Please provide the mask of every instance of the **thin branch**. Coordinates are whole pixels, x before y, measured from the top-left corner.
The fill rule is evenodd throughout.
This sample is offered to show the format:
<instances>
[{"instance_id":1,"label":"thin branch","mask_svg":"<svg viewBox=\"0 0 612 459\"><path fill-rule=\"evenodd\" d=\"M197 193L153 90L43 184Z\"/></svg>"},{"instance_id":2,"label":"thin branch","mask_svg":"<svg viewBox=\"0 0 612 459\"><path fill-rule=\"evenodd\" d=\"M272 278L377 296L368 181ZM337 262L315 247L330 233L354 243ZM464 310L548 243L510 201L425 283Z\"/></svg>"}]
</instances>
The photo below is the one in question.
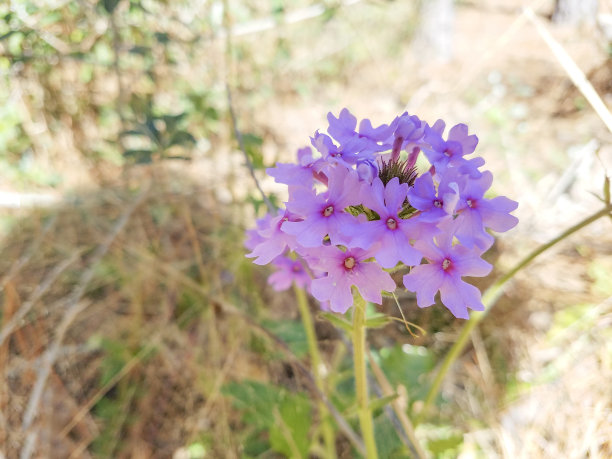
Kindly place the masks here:
<instances>
[{"instance_id":1,"label":"thin branch","mask_svg":"<svg viewBox=\"0 0 612 459\"><path fill-rule=\"evenodd\" d=\"M239 144L239 147L244 156L247 168L249 169L250 174L253 179L258 190L270 213L274 213L275 209L273 205L262 188L259 181L256 176L253 164L245 148L243 137L237 125L237 121L233 107L231 91L229 84L226 81L226 89L229 112L231 119L234 134Z\"/></svg>"},{"instance_id":2,"label":"thin branch","mask_svg":"<svg viewBox=\"0 0 612 459\"><path fill-rule=\"evenodd\" d=\"M23 266L28 263L32 256L37 252L45 237L57 220L57 214L54 214L45 224L36 238L29 247L17 261L13 263L9 271L5 274L0 282L0 290L20 271Z\"/></svg>"},{"instance_id":3,"label":"thin branch","mask_svg":"<svg viewBox=\"0 0 612 459\"><path fill-rule=\"evenodd\" d=\"M82 251L79 249L73 253L70 257L57 264L51 272L39 283L34 291L27 300L3 327L0 331L0 346L1 346L32 308L54 283L59 276L71 265L77 260Z\"/></svg>"},{"instance_id":4,"label":"thin branch","mask_svg":"<svg viewBox=\"0 0 612 459\"><path fill-rule=\"evenodd\" d=\"M612 114L592 85L588 80L585 75L575 62L562 46L550 33L536 16L531 8L526 7L523 11L528 20L535 26L537 31L549 47L567 74L570 79L587 100L606 126L611 133L612 131Z\"/></svg>"}]
</instances>

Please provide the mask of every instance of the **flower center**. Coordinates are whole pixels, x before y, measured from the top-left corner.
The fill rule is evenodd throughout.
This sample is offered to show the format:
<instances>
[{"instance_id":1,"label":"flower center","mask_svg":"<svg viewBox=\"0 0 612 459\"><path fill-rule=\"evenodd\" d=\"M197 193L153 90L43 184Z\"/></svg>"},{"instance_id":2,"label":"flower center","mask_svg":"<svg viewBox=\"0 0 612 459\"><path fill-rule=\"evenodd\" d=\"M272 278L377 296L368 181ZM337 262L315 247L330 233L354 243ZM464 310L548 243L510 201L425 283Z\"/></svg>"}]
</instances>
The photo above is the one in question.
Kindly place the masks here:
<instances>
[{"instance_id":1,"label":"flower center","mask_svg":"<svg viewBox=\"0 0 612 459\"><path fill-rule=\"evenodd\" d=\"M443 206L443 201L439 199L437 199L433 201L433 205L438 208L442 208Z\"/></svg>"},{"instance_id":2,"label":"flower center","mask_svg":"<svg viewBox=\"0 0 612 459\"><path fill-rule=\"evenodd\" d=\"M387 227L392 230L395 230L397 227L397 222L394 218L390 217L389 217L386 222Z\"/></svg>"},{"instance_id":3,"label":"flower center","mask_svg":"<svg viewBox=\"0 0 612 459\"><path fill-rule=\"evenodd\" d=\"M351 255L344 260L344 265L346 269L350 269L349 270L354 268L356 264L356 260Z\"/></svg>"},{"instance_id":4,"label":"flower center","mask_svg":"<svg viewBox=\"0 0 612 459\"><path fill-rule=\"evenodd\" d=\"M452 155L452 153L449 148L446 148L444 151L444 155L448 157L451 157Z\"/></svg>"},{"instance_id":5,"label":"flower center","mask_svg":"<svg viewBox=\"0 0 612 459\"><path fill-rule=\"evenodd\" d=\"M295 273L301 272L302 271L302 267L300 263L298 262L299 263L294 263L292 267L292 271Z\"/></svg>"},{"instance_id":6,"label":"flower center","mask_svg":"<svg viewBox=\"0 0 612 459\"><path fill-rule=\"evenodd\" d=\"M451 260L447 258L445 258L442 263L442 266L443 270L448 270L451 265Z\"/></svg>"},{"instance_id":7,"label":"flower center","mask_svg":"<svg viewBox=\"0 0 612 459\"><path fill-rule=\"evenodd\" d=\"M468 207L473 208L475 204L475 202L470 199L467 199L466 202L468 206Z\"/></svg>"},{"instance_id":8,"label":"flower center","mask_svg":"<svg viewBox=\"0 0 612 459\"><path fill-rule=\"evenodd\" d=\"M334 207L330 205L325 208L322 213L324 215L322 216L328 217L332 215L334 211Z\"/></svg>"}]
</instances>

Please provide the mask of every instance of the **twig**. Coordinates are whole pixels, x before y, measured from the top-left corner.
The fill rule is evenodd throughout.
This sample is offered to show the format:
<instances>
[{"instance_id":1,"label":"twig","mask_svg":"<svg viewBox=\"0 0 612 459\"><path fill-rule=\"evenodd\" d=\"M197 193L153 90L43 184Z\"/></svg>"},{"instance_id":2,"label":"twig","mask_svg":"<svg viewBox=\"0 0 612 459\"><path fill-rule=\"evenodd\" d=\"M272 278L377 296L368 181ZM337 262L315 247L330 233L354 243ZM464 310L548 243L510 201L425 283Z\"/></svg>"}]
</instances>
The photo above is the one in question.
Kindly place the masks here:
<instances>
[{"instance_id":1,"label":"twig","mask_svg":"<svg viewBox=\"0 0 612 459\"><path fill-rule=\"evenodd\" d=\"M258 190L270 213L274 212L276 210L263 190L256 176L253 164L246 150L242 135L237 125L237 121L233 107L230 85L226 81L226 89L229 113L231 118L233 130L235 136L239 144L239 147L244 156L246 164Z\"/></svg>"},{"instance_id":2,"label":"twig","mask_svg":"<svg viewBox=\"0 0 612 459\"><path fill-rule=\"evenodd\" d=\"M323 2L293 11L289 11L280 18L270 16L238 24L230 29L223 29L219 35L223 38L228 34L235 37L259 33L274 29L284 25L288 25L295 24L300 22L318 17L324 14L328 11L328 7ZM348 7L362 2L362 0L344 0L339 3L339 7Z\"/></svg>"},{"instance_id":3,"label":"twig","mask_svg":"<svg viewBox=\"0 0 612 459\"><path fill-rule=\"evenodd\" d=\"M231 89L229 83L231 71L231 64L233 59L232 54L232 48L231 33L227 33L225 39L225 84L228 107L234 135L238 142L241 151L245 159L245 163L253 180L265 203L269 212L272 213L276 210L262 188L259 181L256 176L253 164L246 150L243 137L238 125L237 119L234 108ZM227 31L231 30L228 0L224 0L224 27Z\"/></svg>"},{"instance_id":4,"label":"twig","mask_svg":"<svg viewBox=\"0 0 612 459\"><path fill-rule=\"evenodd\" d=\"M604 123L610 132L612 132L612 115L607 107L579 67L558 41L552 36L536 16L530 7L526 7L523 11L528 20L533 24L540 35L549 47L571 80L587 100Z\"/></svg>"},{"instance_id":5,"label":"twig","mask_svg":"<svg viewBox=\"0 0 612 459\"><path fill-rule=\"evenodd\" d=\"M38 413L39 404L48 378L56 359L66 332L79 313L90 304L81 300L94 275L99 263L108 251L113 242L127 223L132 214L148 193L149 187L146 187L124 212L106 238L95 250L88 268L82 275L76 288L66 300L67 309L61 322L56 330L55 339L41 363L22 421L22 430L27 433ZM30 431L27 435L20 457L24 459L28 459L34 451L37 435L37 431Z\"/></svg>"},{"instance_id":6,"label":"twig","mask_svg":"<svg viewBox=\"0 0 612 459\"><path fill-rule=\"evenodd\" d=\"M45 237L57 220L57 214L54 214L43 227L42 230L24 254L15 262L4 276L0 282L0 289L2 289L7 282L20 271L23 266L28 262L33 255L37 252Z\"/></svg>"},{"instance_id":7,"label":"twig","mask_svg":"<svg viewBox=\"0 0 612 459\"><path fill-rule=\"evenodd\" d=\"M547 243L541 245L531 252L486 290L482 297L482 301L485 307L484 311L473 311L470 318L464 325L459 336L451 348L446 355L437 373L425 399L423 409L421 415L426 415L429 407L436 397L439 392L440 388L445 376L455 361L468 343L471 332L493 308L503 293L506 286L505 284L513 278L515 274L529 264L539 255L577 231L587 226L600 218L611 215L612 209L612 204L608 203L601 209L563 232L558 236Z\"/></svg>"},{"instance_id":8,"label":"twig","mask_svg":"<svg viewBox=\"0 0 612 459\"><path fill-rule=\"evenodd\" d=\"M18 325L19 323L37 302L54 283L57 278L72 264L78 259L82 251L81 248L72 254L69 258L64 260L55 267L37 286L26 302L21 306L15 315L5 324L0 332L0 346L4 343L5 339L9 336Z\"/></svg>"}]
</instances>

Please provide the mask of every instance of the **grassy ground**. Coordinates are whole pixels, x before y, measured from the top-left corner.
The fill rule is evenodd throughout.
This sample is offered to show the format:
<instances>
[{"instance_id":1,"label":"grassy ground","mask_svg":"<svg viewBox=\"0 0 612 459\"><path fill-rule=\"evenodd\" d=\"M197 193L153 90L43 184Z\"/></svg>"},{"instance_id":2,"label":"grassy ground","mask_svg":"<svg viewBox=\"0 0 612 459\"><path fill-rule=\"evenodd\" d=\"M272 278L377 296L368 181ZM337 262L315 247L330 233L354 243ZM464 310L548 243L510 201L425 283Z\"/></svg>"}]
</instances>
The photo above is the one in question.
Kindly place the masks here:
<instances>
[{"instance_id":1,"label":"grassy ground","mask_svg":"<svg viewBox=\"0 0 612 459\"><path fill-rule=\"evenodd\" d=\"M532 249L598 208L605 170L612 171L612 136L520 8L529 1L456 3L452 60L425 59L425 50L412 45L418 23L415 3L367 1L309 11L314 2L229 2L230 15L223 14L223 1L204 5L125 2L60 2L52 7L33 2L15 2L4 18L3 40L0 64L7 103L0 115L2 189L13 192L34 191L60 200L48 208L3 211L0 254L0 454L9 457L290 457L310 446L320 424L308 378L305 339L292 293L276 295L265 284L268 271L244 259L243 232L263 210L232 134L225 87L230 85L239 127L264 189L282 199L284 193L260 170L278 159L288 160L316 129L324 129L326 113L347 106L359 116L385 123L406 108L427 121L467 122L480 139L479 149L496 178L495 191L519 201L520 226L501 239L489 255L499 274ZM611 380L612 258L610 221L601 220L573 236L521 272L480 327L444 382L438 413L417 426L417 436L436 457L608 457L611 453L611 394L605 382ZM398 294L406 318L426 329L427 335L413 336L399 323L372 331L369 341L374 354L414 418L435 368L463 326L440 306L419 311L410 295ZM597 27L553 27L545 20L553 2L532 2L538 16L610 105L611 68L607 42ZM316 328L337 406L353 423L348 355L340 332L319 316ZM386 456L404 454L391 425L383 415L377 417L377 430L388 435ZM356 455L345 433L337 433L337 448L342 458ZM297 11L319 15L282 26L273 24ZM398 317L397 305L389 301L380 311ZM230 40L222 33L224 25L235 27ZM600 11L612 13L610 2L601 2ZM288 343L286 350L266 330Z\"/></svg>"}]
</instances>

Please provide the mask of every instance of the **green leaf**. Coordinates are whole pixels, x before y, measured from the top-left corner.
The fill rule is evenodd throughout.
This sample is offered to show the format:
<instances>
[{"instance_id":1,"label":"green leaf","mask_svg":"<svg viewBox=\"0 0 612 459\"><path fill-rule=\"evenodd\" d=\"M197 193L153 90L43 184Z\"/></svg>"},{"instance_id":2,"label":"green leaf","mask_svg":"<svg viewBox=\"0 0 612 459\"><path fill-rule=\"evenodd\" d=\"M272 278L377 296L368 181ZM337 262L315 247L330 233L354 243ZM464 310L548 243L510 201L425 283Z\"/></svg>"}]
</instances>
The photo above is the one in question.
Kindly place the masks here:
<instances>
[{"instance_id":1,"label":"green leaf","mask_svg":"<svg viewBox=\"0 0 612 459\"><path fill-rule=\"evenodd\" d=\"M340 316L336 314L328 312L321 312L318 316L327 320L335 326L344 330L348 333L352 333L353 329L352 323Z\"/></svg>"},{"instance_id":2,"label":"green leaf","mask_svg":"<svg viewBox=\"0 0 612 459\"><path fill-rule=\"evenodd\" d=\"M112 13L121 0L101 0L102 3L105 10L110 14L112 14Z\"/></svg>"},{"instance_id":3,"label":"green leaf","mask_svg":"<svg viewBox=\"0 0 612 459\"><path fill-rule=\"evenodd\" d=\"M169 43L170 39L169 35L167 33L155 32L154 35L157 41L162 44L166 44Z\"/></svg>"},{"instance_id":4,"label":"green leaf","mask_svg":"<svg viewBox=\"0 0 612 459\"><path fill-rule=\"evenodd\" d=\"M16 33L20 32L16 30L10 30L10 31L4 34L0 35L0 41L4 40L8 38L15 33Z\"/></svg>"},{"instance_id":5,"label":"green leaf","mask_svg":"<svg viewBox=\"0 0 612 459\"><path fill-rule=\"evenodd\" d=\"M238 409L243 411L243 421L259 430L265 430L275 422L273 409L280 403L282 390L273 386L254 381L231 382L223 387L222 393L232 397L233 405Z\"/></svg>"},{"instance_id":6,"label":"green leaf","mask_svg":"<svg viewBox=\"0 0 612 459\"><path fill-rule=\"evenodd\" d=\"M310 442L309 433L312 423L310 400L302 394L293 394L280 387L253 381L245 381L228 383L222 389L223 394L232 397L233 406L243 412L242 420L248 426L255 430L250 437L249 443L258 444L260 449L264 450L263 445L255 440L261 438L259 432L268 431L270 444L274 450L289 457L307 457Z\"/></svg>"},{"instance_id":7,"label":"green leaf","mask_svg":"<svg viewBox=\"0 0 612 459\"><path fill-rule=\"evenodd\" d=\"M393 320L388 316L383 314L376 314L371 317L365 320L365 326L372 329L381 328L385 326Z\"/></svg>"},{"instance_id":8,"label":"green leaf","mask_svg":"<svg viewBox=\"0 0 612 459\"><path fill-rule=\"evenodd\" d=\"M129 53L144 56L149 55L151 51L151 47L141 46L132 46L128 51Z\"/></svg>"},{"instance_id":9,"label":"green leaf","mask_svg":"<svg viewBox=\"0 0 612 459\"><path fill-rule=\"evenodd\" d=\"M393 394L377 399L375 399L370 401L369 406L371 411L375 411L383 408L388 404L392 402L396 399L398 398L398 394Z\"/></svg>"},{"instance_id":10,"label":"green leaf","mask_svg":"<svg viewBox=\"0 0 612 459\"><path fill-rule=\"evenodd\" d=\"M166 132L171 132L175 131L180 122L187 116L187 113L183 112L177 114L165 114L158 117L158 119L162 119L166 127Z\"/></svg>"},{"instance_id":11,"label":"green leaf","mask_svg":"<svg viewBox=\"0 0 612 459\"><path fill-rule=\"evenodd\" d=\"M306 333L302 323L298 321L286 320L272 321L274 320L266 320L262 322L262 326L286 343L292 352L298 357L302 357L306 355L308 351L308 345Z\"/></svg>"},{"instance_id":12,"label":"green leaf","mask_svg":"<svg viewBox=\"0 0 612 459\"><path fill-rule=\"evenodd\" d=\"M424 347L406 344L383 348L379 351L380 359L380 366L392 385L402 384L406 387L410 401L423 400L428 390L429 386L426 376L434 367L435 360L432 354Z\"/></svg>"},{"instance_id":13,"label":"green leaf","mask_svg":"<svg viewBox=\"0 0 612 459\"><path fill-rule=\"evenodd\" d=\"M424 423L419 425L419 429L421 433L422 437L426 439L427 449L432 453L433 457L444 459L450 459L458 457L463 443L463 434L452 426L444 424L437 424L435 425Z\"/></svg>"},{"instance_id":14,"label":"green leaf","mask_svg":"<svg viewBox=\"0 0 612 459\"><path fill-rule=\"evenodd\" d=\"M122 137L125 136L142 136L149 137L149 135L147 132L140 129L131 129L127 130L121 131L119 135Z\"/></svg>"},{"instance_id":15,"label":"green leaf","mask_svg":"<svg viewBox=\"0 0 612 459\"><path fill-rule=\"evenodd\" d=\"M453 435L445 438L434 439L427 442L427 448L433 453L435 457L441 457L443 453L447 452L446 457L457 457L456 453L460 452L455 450L462 445L463 441L463 436L459 435Z\"/></svg>"},{"instance_id":16,"label":"green leaf","mask_svg":"<svg viewBox=\"0 0 612 459\"><path fill-rule=\"evenodd\" d=\"M264 165L262 152L261 151L261 147L263 143L263 139L261 137L248 133L247 133L242 135L245 151L249 158L252 164L254 169L263 169L267 166Z\"/></svg>"},{"instance_id":17,"label":"green leaf","mask_svg":"<svg viewBox=\"0 0 612 459\"><path fill-rule=\"evenodd\" d=\"M151 150L143 149L134 149L132 150L128 150L124 151L123 156L127 159L136 163L137 164L147 164L152 162L152 157L153 153Z\"/></svg>"},{"instance_id":18,"label":"green leaf","mask_svg":"<svg viewBox=\"0 0 612 459\"><path fill-rule=\"evenodd\" d=\"M274 413L276 422L271 426L269 434L270 442L271 447L276 451L289 457L296 457L296 453L300 453L298 457L307 457L310 443L308 434L311 426L311 408L309 400L305 397L300 395L287 394L280 406Z\"/></svg>"},{"instance_id":19,"label":"green leaf","mask_svg":"<svg viewBox=\"0 0 612 459\"><path fill-rule=\"evenodd\" d=\"M375 433L376 441L379 457L391 459L411 457L409 453L401 441L391 421L385 416L379 416L374 420L375 428Z\"/></svg>"},{"instance_id":20,"label":"green leaf","mask_svg":"<svg viewBox=\"0 0 612 459\"><path fill-rule=\"evenodd\" d=\"M197 142L193 135L186 131L180 131L176 131L172 136L168 145L170 147L177 145L185 146L187 145L192 146Z\"/></svg>"}]
</instances>

